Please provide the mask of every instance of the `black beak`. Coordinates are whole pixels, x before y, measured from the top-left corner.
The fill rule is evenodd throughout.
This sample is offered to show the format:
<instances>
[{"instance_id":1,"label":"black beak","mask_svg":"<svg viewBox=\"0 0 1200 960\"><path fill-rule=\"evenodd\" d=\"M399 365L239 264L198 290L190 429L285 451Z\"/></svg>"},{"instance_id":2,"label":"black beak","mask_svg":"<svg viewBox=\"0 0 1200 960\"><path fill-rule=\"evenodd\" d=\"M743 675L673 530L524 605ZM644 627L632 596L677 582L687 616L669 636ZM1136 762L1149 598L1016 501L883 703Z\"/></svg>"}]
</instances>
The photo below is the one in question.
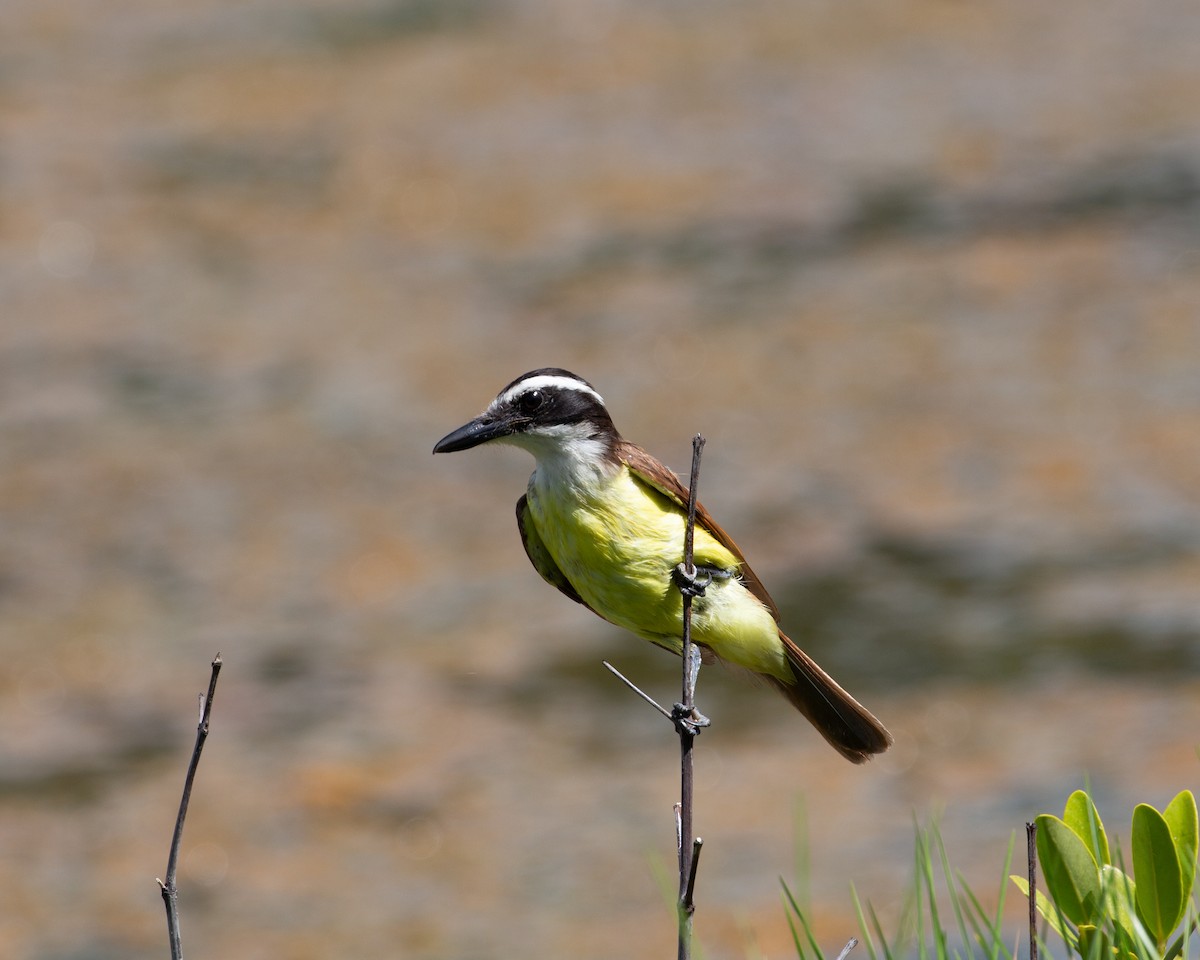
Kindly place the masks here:
<instances>
[{"instance_id":1,"label":"black beak","mask_svg":"<svg viewBox=\"0 0 1200 960\"><path fill-rule=\"evenodd\" d=\"M495 439L509 435L514 432L511 424L500 418L493 417L485 414L455 430L437 442L433 449L433 454L466 450Z\"/></svg>"}]
</instances>

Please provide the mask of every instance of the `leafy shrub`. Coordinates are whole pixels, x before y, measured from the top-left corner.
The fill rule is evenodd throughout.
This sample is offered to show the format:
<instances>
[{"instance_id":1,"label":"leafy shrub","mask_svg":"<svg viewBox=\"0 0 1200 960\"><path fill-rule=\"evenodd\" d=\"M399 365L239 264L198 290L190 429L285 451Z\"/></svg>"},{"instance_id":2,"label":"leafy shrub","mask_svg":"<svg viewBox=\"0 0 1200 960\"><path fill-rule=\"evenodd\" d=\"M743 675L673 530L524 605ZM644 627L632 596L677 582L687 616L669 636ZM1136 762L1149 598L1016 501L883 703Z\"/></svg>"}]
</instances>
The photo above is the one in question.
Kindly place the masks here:
<instances>
[{"instance_id":1,"label":"leafy shrub","mask_svg":"<svg viewBox=\"0 0 1200 960\"><path fill-rule=\"evenodd\" d=\"M1130 828L1132 876L1126 870L1120 849L1111 846L1098 811L1088 793L1079 789L1069 797L1061 819L1045 813L1036 819L1036 849L1047 894L1037 891L1037 909L1072 952L1084 960L1176 960L1187 955L1198 917L1193 892L1196 876L1198 837L1197 805L1193 794L1185 789L1161 812L1146 803L1135 807ZM1027 879L1013 875L1012 880L1028 897Z\"/></svg>"}]
</instances>

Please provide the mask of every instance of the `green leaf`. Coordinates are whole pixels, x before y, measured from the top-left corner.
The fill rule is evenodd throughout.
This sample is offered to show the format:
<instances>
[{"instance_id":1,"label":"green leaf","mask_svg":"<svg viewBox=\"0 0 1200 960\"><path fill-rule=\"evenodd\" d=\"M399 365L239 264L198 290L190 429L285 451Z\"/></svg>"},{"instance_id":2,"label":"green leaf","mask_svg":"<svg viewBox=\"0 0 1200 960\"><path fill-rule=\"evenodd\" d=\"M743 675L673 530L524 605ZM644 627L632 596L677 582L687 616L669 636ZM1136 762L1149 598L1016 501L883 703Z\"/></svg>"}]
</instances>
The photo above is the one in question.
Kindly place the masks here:
<instances>
[{"instance_id":1,"label":"green leaf","mask_svg":"<svg viewBox=\"0 0 1200 960\"><path fill-rule=\"evenodd\" d=\"M1045 895L1039 888L1037 892L1036 905L1038 910L1058 936L1069 946L1073 950L1077 942L1077 938L1073 930L1063 923L1063 915ZM1012 873L1009 878L1028 899L1029 893L1029 886L1026 878Z\"/></svg>"},{"instance_id":2,"label":"green leaf","mask_svg":"<svg viewBox=\"0 0 1200 960\"><path fill-rule=\"evenodd\" d=\"M1063 820L1084 842L1092 853L1098 865L1111 863L1109 846L1103 824L1096 808L1089 795L1084 790L1077 790L1070 795L1065 806Z\"/></svg>"},{"instance_id":3,"label":"green leaf","mask_svg":"<svg viewBox=\"0 0 1200 960\"><path fill-rule=\"evenodd\" d=\"M1104 893L1104 912L1119 932L1117 939L1120 945L1130 948L1139 941L1134 916L1136 897L1136 887L1132 878L1119 869L1110 865L1106 865L1101 868L1101 881Z\"/></svg>"},{"instance_id":4,"label":"green leaf","mask_svg":"<svg viewBox=\"0 0 1200 960\"><path fill-rule=\"evenodd\" d=\"M1056 906L1068 920L1077 926L1094 922L1100 903L1099 873L1097 863L1087 845L1066 823L1051 815L1044 814L1037 817L1036 847L1047 889Z\"/></svg>"},{"instance_id":5,"label":"green leaf","mask_svg":"<svg viewBox=\"0 0 1200 960\"><path fill-rule=\"evenodd\" d=\"M1179 859L1167 824L1162 815L1148 804L1139 804L1134 809L1131 834L1132 856L1136 886L1137 915L1161 945L1182 919L1186 902L1182 887L1182 874Z\"/></svg>"},{"instance_id":6,"label":"green leaf","mask_svg":"<svg viewBox=\"0 0 1200 960\"><path fill-rule=\"evenodd\" d=\"M1163 818L1166 822L1175 846L1181 870L1182 891L1185 899L1190 896L1195 880L1198 851L1200 847L1200 827L1198 827L1197 806L1194 796L1190 790L1184 790L1179 793L1163 811Z\"/></svg>"}]
</instances>

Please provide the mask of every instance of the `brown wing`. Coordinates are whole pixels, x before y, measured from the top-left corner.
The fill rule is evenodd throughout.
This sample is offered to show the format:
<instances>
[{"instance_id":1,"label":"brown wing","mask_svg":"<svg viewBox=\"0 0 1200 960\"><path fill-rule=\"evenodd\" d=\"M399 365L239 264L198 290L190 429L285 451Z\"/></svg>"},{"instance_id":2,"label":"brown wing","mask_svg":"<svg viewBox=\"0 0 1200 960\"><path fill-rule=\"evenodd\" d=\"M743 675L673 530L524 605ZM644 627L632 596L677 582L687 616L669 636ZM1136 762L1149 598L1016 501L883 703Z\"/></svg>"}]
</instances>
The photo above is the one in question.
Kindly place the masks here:
<instances>
[{"instance_id":1,"label":"brown wing","mask_svg":"<svg viewBox=\"0 0 1200 960\"><path fill-rule=\"evenodd\" d=\"M523 546L535 570L549 583L572 600L587 606L553 559L528 515L527 497L523 495L518 501L516 507L516 516Z\"/></svg>"},{"instance_id":2,"label":"brown wing","mask_svg":"<svg viewBox=\"0 0 1200 960\"><path fill-rule=\"evenodd\" d=\"M621 439L617 445L616 453L637 478L671 499L686 510L688 489L676 474L640 447ZM696 522L735 556L741 564L739 576L748 590L768 608L777 623L780 619L780 613L775 603L732 539L717 523L703 506L697 503Z\"/></svg>"}]
</instances>

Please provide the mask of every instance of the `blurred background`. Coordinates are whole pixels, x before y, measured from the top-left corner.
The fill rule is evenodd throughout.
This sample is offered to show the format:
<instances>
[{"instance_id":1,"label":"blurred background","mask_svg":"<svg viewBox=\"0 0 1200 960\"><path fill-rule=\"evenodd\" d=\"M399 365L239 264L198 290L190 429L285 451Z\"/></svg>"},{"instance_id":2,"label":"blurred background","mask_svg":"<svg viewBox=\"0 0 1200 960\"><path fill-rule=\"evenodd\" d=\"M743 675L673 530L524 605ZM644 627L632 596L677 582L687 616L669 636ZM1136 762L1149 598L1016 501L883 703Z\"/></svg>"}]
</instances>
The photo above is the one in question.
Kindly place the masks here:
<instances>
[{"instance_id":1,"label":"blurred background","mask_svg":"<svg viewBox=\"0 0 1200 960\"><path fill-rule=\"evenodd\" d=\"M847 884L893 913L909 872L913 822L939 813L952 861L993 900L1010 836L1089 778L1104 817L1123 836L1135 801L1163 803L1200 776L1200 7L1193 2L884 3L638 0L82 0L4 0L0 29L0 953L39 960L137 960L167 953L158 886L211 657L226 661L187 828L180 878L184 950L205 957L669 957L674 923L655 871L671 873L678 748L670 728L601 669L606 657L666 703L677 691L677 661L613 629L544 585L525 561L511 514L532 462L511 448L432 458L431 445L528 368L563 365L596 383L624 434L686 471L694 432L707 435L702 494L781 604L788 631L891 726L897 746L863 769L844 763L782 700L715 669L701 676L700 705L716 722L698 743L699 939L712 958L789 955L778 877L794 880L806 835L817 933L836 949L855 931Z\"/></svg>"}]
</instances>

